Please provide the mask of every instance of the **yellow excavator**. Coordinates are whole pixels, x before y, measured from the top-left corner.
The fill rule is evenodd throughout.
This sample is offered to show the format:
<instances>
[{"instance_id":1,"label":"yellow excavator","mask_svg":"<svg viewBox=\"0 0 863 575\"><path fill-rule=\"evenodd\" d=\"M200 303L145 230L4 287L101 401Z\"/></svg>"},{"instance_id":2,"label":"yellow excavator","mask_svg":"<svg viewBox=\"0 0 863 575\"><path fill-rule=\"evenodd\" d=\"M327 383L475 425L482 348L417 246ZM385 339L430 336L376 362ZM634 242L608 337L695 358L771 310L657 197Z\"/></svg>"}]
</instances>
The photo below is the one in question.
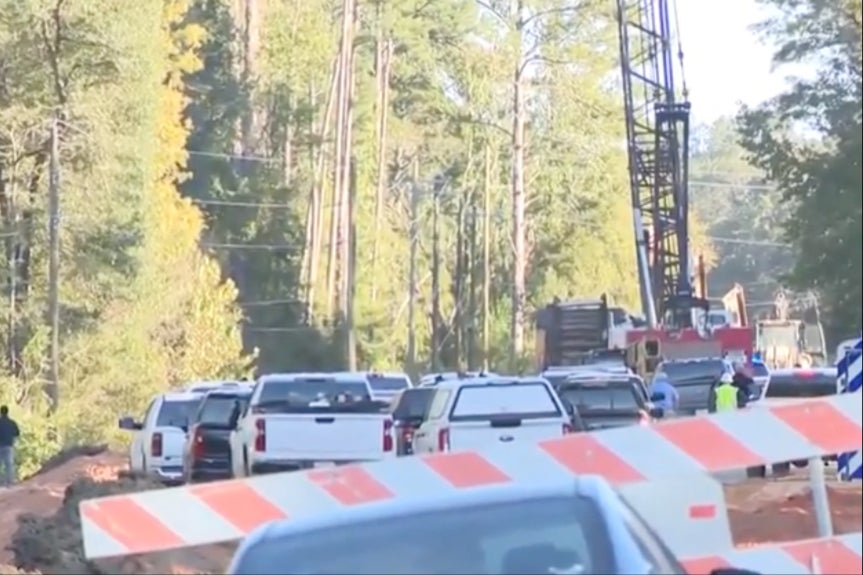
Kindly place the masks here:
<instances>
[{"instance_id":1,"label":"yellow excavator","mask_svg":"<svg viewBox=\"0 0 863 575\"><path fill-rule=\"evenodd\" d=\"M826 344L817 303L813 296L792 303L785 290L780 289L775 296L772 317L759 319L756 323L756 349L769 369L784 369L796 367L808 367L824 365L827 361ZM791 317L793 311L799 317Z\"/></svg>"}]
</instances>

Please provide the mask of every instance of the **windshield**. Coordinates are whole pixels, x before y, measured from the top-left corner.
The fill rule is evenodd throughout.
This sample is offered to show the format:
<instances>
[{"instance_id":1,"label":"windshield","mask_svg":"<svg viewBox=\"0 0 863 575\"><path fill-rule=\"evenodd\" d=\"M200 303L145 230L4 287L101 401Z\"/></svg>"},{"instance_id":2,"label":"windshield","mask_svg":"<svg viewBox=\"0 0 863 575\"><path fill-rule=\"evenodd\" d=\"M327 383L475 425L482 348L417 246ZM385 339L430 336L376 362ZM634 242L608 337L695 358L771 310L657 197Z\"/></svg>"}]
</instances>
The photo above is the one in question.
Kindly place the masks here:
<instances>
[{"instance_id":1,"label":"windshield","mask_svg":"<svg viewBox=\"0 0 863 575\"><path fill-rule=\"evenodd\" d=\"M594 502L588 499L555 497L447 509L393 516L267 539L249 547L238 557L230 573L238 575L313 575L348 573L359 575L502 575L512 573L613 573L615 567L607 531Z\"/></svg>"},{"instance_id":2,"label":"windshield","mask_svg":"<svg viewBox=\"0 0 863 575\"><path fill-rule=\"evenodd\" d=\"M702 383L706 380L710 380L717 379L726 368L721 359L716 360L694 361L668 362L664 363L659 367L659 372L664 373L670 380L673 385L677 386L689 383Z\"/></svg>"},{"instance_id":3,"label":"windshield","mask_svg":"<svg viewBox=\"0 0 863 575\"><path fill-rule=\"evenodd\" d=\"M450 416L451 421L481 420L503 416L508 416L521 419L561 416L561 413L547 383L543 381L532 383L493 383L482 385L467 385L459 388Z\"/></svg>"},{"instance_id":4,"label":"windshield","mask_svg":"<svg viewBox=\"0 0 863 575\"><path fill-rule=\"evenodd\" d=\"M368 381L373 391L398 391L410 387L408 379L404 376L368 375Z\"/></svg>"},{"instance_id":5,"label":"windshield","mask_svg":"<svg viewBox=\"0 0 863 575\"><path fill-rule=\"evenodd\" d=\"M204 400L197 414L197 422L203 424L210 424L225 425L229 423L236 404L238 404L240 413L245 406L249 399L247 395L242 396L226 395L209 395Z\"/></svg>"},{"instance_id":6,"label":"windshield","mask_svg":"<svg viewBox=\"0 0 863 575\"><path fill-rule=\"evenodd\" d=\"M579 386L565 386L558 391L560 396L574 405L579 411L602 410L636 411L641 407L632 385L627 383L626 385Z\"/></svg>"},{"instance_id":7,"label":"windshield","mask_svg":"<svg viewBox=\"0 0 863 575\"><path fill-rule=\"evenodd\" d=\"M202 398L195 399L173 400L167 400L163 402L158 414L156 426L163 427L188 427L190 422L194 416L201 402Z\"/></svg>"},{"instance_id":8,"label":"windshield","mask_svg":"<svg viewBox=\"0 0 863 575\"><path fill-rule=\"evenodd\" d=\"M379 410L371 400L367 383L364 379L352 381L325 379L283 380L269 379L264 381L255 407L258 412L263 411L270 413L303 413L325 411L329 412L342 411L374 411Z\"/></svg>"}]
</instances>

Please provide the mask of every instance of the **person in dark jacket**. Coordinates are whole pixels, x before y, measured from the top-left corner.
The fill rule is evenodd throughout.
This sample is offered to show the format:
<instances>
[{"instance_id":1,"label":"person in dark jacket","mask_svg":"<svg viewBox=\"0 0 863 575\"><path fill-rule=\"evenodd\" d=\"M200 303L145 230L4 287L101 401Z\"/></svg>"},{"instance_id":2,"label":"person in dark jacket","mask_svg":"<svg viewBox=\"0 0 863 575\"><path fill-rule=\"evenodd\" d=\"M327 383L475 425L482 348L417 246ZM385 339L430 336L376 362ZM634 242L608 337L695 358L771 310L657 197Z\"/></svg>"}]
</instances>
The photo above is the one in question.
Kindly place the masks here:
<instances>
[{"instance_id":1,"label":"person in dark jacket","mask_svg":"<svg viewBox=\"0 0 863 575\"><path fill-rule=\"evenodd\" d=\"M9 410L8 406L4 405L0 407L0 486L10 486L16 481L17 477L15 462L15 444L20 435L20 431L16 422L9 417Z\"/></svg>"},{"instance_id":2,"label":"person in dark jacket","mask_svg":"<svg viewBox=\"0 0 863 575\"><path fill-rule=\"evenodd\" d=\"M738 405L741 409L746 406L750 400L755 383L749 372L748 366L742 363L738 363L734 365L735 371L733 377L733 384L738 390Z\"/></svg>"}]
</instances>

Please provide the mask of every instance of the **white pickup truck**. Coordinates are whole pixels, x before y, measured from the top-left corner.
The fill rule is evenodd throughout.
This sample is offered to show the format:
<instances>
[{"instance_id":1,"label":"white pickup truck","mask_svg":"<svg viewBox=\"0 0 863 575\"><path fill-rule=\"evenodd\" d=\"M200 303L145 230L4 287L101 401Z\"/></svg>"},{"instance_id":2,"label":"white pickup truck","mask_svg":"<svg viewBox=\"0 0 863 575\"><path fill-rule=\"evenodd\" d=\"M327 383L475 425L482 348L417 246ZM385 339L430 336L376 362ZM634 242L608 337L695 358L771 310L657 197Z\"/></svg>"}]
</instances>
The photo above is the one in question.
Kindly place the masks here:
<instances>
[{"instance_id":1,"label":"white pickup truck","mask_svg":"<svg viewBox=\"0 0 863 575\"><path fill-rule=\"evenodd\" d=\"M141 420L137 422L133 417L127 416L119 419L119 428L134 433L129 449L129 466L132 473L150 476L167 483L180 483L183 478L183 450L186 440L189 422L197 410L205 394L197 392L181 391L157 395L151 402Z\"/></svg>"},{"instance_id":2,"label":"white pickup truck","mask_svg":"<svg viewBox=\"0 0 863 575\"><path fill-rule=\"evenodd\" d=\"M236 478L265 473L328 466L345 463L377 460L396 456L392 418L386 412L387 404L372 399L372 390L365 375L360 373L327 374L323 373L264 374L257 382L249 402L230 437L233 473Z\"/></svg>"},{"instance_id":3,"label":"white pickup truck","mask_svg":"<svg viewBox=\"0 0 863 575\"><path fill-rule=\"evenodd\" d=\"M418 454L482 448L494 444L551 439L572 432L570 414L550 384L544 378L525 378L506 376L483 376L471 378L439 381L434 387L435 391L430 403L427 418L414 433L414 452Z\"/></svg>"}]
</instances>

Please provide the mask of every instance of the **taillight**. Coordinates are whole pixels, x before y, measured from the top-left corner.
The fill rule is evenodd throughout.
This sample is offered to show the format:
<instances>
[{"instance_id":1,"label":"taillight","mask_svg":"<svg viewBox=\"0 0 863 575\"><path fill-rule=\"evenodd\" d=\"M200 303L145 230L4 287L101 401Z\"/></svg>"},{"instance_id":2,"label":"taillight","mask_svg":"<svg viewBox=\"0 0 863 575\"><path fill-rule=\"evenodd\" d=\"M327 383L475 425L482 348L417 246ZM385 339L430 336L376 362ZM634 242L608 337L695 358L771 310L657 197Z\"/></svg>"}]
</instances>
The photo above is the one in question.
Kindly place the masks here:
<instances>
[{"instance_id":1,"label":"taillight","mask_svg":"<svg viewBox=\"0 0 863 575\"><path fill-rule=\"evenodd\" d=\"M448 428L441 428L438 433L438 450L442 452L449 451L450 447L450 436Z\"/></svg>"},{"instance_id":2,"label":"taillight","mask_svg":"<svg viewBox=\"0 0 863 575\"><path fill-rule=\"evenodd\" d=\"M573 426L569 423L563 423L562 426L562 432L564 435L569 434L574 432Z\"/></svg>"},{"instance_id":3,"label":"taillight","mask_svg":"<svg viewBox=\"0 0 863 575\"><path fill-rule=\"evenodd\" d=\"M152 457L161 457L163 452L163 437L161 433L155 432L151 437L151 444L150 449Z\"/></svg>"},{"instance_id":4,"label":"taillight","mask_svg":"<svg viewBox=\"0 0 863 575\"><path fill-rule=\"evenodd\" d=\"M195 427L193 437L192 454L195 459L199 459L203 457L204 453L204 443L203 436L199 428Z\"/></svg>"},{"instance_id":5,"label":"taillight","mask_svg":"<svg viewBox=\"0 0 863 575\"><path fill-rule=\"evenodd\" d=\"M393 423L390 419L383 420L382 435L382 448L385 453L393 451L394 445L393 437L392 432Z\"/></svg>"},{"instance_id":6,"label":"taillight","mask_svg":"<svg viewBox=\"0 0 863 575\"><path fill-rule=\"evenodd\" d=\"M257 452L262 452L266 451L266 419L260 418L255 420L255 425L256 433L254 445L254 450Z\"/></svg>"},{"instance_id":7,"label":"taillight","mask_svg":"<svg viewBox=\"0 0 863 575\"><path fill-rule=\"evenodd\" d=\"M411 426L406 426L401 428L400 434L403 442L407 443L413 441L414 430Z\"/></svg>"}]
</instances>

